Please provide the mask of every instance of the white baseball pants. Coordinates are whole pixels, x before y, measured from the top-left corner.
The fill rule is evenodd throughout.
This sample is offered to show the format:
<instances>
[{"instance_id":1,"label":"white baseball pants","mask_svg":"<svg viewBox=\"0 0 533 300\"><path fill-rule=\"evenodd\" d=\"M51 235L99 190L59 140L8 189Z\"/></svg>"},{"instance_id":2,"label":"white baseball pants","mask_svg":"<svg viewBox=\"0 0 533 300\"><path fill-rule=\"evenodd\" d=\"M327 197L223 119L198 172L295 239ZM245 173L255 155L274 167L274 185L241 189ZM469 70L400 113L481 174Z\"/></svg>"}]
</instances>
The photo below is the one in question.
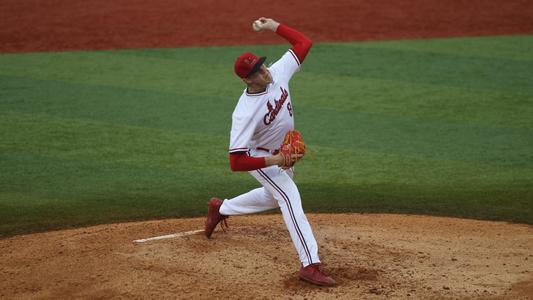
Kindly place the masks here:
<instances>
[{"instance_id":1,"label":"white baseball pants","mask_svg":"<svg viewBox=\"0 0 533 300\"><path fill-rule=\"evenodd\" d=\"M255 213L280 207L284 221L289 231L291 238L299 256L300 260L304 267L310 264L320 262L318 255L318 247L310 225L304 213L298 188L292 179L293 175L292 170L284 170L276 166L272 166L261 169L248 172L257 179L263 186L231 199L226 199L220 208L220 213L224 215L238 215Z\"/></svg>"}]
</instances>

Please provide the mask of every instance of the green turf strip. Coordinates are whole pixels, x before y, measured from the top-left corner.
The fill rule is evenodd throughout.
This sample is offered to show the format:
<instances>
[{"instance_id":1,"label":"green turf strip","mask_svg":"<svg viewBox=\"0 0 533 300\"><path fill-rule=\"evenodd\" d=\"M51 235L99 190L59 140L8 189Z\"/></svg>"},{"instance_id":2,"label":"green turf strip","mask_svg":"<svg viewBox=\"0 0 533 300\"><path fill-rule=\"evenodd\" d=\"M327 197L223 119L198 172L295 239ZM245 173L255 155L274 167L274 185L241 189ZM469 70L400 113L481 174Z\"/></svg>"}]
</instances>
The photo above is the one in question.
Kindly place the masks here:
<instances>
[{"instance_id":1,"label":"green turf strip","mask_svg":"<svg viewBox=\"0 0 533 300\"><path fill-rule=\"evenodd\" d=\"M387 212L418 213L533 223L533 36L497 37L352 43L315 45L304 65L291 84L297 127L302 131L310 149L309 154L295 170L306 210L326 212ZM0 236L20 233L101 223L158 218L203 215L208 197L233 197L258 185L248 174L230 172L227 155L231 113L244 86L232 73L232 62L241 52L250 50L268 56L271 62L288 48L279 46L257 46L17 54L0 54Z\"/></svg>"}]
</instances>

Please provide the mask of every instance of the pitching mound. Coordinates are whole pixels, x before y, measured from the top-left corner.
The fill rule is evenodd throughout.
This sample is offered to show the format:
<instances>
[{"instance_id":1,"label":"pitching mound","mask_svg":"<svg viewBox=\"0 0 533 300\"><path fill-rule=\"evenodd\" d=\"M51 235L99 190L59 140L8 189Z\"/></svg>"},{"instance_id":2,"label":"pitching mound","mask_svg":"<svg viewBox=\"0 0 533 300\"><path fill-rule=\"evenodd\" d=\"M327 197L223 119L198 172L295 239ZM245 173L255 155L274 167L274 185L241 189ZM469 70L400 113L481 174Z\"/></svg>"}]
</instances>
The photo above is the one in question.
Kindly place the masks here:
<instances>
[{"instance_id":1,"label":"pitching mound","mask_svg":"<svg viewBox=\"0 0 533 300\"><path fill-rule=\"evenodd\" d=\"M260 215L230 218L230 231L223 233L217 229L212 240L208 240L201 233L137 244L133 240L179 232L198 230L202 227L203 219L184 219L105 225L79 229L27 235L0 240L0 299L23 298L55 299L60 298L111 298L196 299L200 298L265 299L283 298L304 299L421 298L530 299L533 291L533 227L525 225L424 216L345 214L308 214L318 241L325 271L338 280L339 286L334 288L315 287L297 279L299 262L280 215Z\"/></svg>"}]
</instances>

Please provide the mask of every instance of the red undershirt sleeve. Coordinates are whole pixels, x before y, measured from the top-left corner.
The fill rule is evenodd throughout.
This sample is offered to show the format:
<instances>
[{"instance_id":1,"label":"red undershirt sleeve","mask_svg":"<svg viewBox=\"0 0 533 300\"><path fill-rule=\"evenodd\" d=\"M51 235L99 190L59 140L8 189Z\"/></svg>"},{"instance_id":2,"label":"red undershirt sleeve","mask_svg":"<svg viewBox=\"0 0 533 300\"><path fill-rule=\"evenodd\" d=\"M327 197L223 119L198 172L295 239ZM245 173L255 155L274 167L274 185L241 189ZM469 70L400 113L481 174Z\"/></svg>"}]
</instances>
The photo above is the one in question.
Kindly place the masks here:
<instances>
[{"instance_id":1,"label":"red undershirt sleeve","mask_svg":"<svg viewBox=\"0 0 533 300\"><path fill-rule=\"evenodd\" d=\"M293 47L292 50L297 56L300 62L302 64L306 56L312 46L312 41L308 37L294 29L284 24L280 24L277 29L276 33L284 38L290 42Z\"/></svg>"},{"instance_id":2,"label":"red undershirt sleeve","mask_svg":"<svg viewBox=\"0 0 533 300\"><path fill-rule=\"evenodd\" d=\"M230 158L230 167L232 171L248 171L260 169L266 167L265 158L263 157L250 157L247 153L243 152L239 152L235 153L230 153L229 160Z\"/></svg>"}]
</instances>

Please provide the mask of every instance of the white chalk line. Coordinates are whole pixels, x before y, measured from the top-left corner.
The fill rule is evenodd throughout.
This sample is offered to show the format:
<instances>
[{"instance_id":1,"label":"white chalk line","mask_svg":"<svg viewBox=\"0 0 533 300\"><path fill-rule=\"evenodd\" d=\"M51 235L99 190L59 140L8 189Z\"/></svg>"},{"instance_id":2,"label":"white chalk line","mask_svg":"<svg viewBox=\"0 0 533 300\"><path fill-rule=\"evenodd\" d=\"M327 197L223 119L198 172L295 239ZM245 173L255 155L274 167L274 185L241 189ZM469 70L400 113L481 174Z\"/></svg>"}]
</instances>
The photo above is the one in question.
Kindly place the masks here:
<instances>
[{"instance_id":1,"label":"white chalk line","mask_svg":"<svg viewBox=\"0 0 533 300\"><path fill-rule=\"evenodd\" d=\"M193 230L191 231L181 232L173 234L166 235L153 237L148 238L144 239L140 239L132 241L135 243L144 243L150 241L166 239L180 237L191 235L201 232L204 232L204 230Z\"/></svg>"}]
</instances>

